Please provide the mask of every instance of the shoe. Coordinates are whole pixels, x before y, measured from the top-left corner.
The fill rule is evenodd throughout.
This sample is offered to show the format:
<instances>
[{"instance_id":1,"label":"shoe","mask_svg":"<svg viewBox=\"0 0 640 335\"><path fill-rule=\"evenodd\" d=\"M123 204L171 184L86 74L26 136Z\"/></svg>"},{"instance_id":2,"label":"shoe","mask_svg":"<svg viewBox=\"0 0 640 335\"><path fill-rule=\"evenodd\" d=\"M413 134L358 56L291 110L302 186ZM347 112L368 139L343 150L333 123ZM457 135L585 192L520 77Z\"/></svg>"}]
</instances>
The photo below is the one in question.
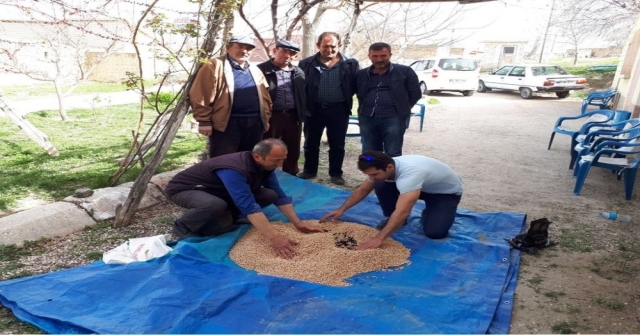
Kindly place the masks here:
<instances>
[{"instance_id":1,"label":"shoe","mask_svg":"<svg viewBox=\"0 0 640 335\"><path fill-rule=\"evenodd\" d=\"M389 218L383 220L374 227L378 230L381 230L385 228L388 222ZM404 220L406 221L403 224L403 226L408 224L408 220Z\"/></svg>"},{"instance_id":2,"label":"shoe","mask_svg":"<svg viewBox=\"0 0 640 335\"><path fill-rule=\"evenodd\" d=\"M317 175L318 174L314 174L306 172L305 173L304 171L298 174L297 173L297 177L303 179L311 179L316 177Z\"/></svg>"},{"instance_id":3,"label":"shoe","mask_svg":"<svg viewBox=\"0 0 640 335\"><path fill-rule=\"evenodd\" d=\"M340 176L331 176L331 182L336 185L341 185L339 186L345 185L345 180Z\"/></svg>"},{"instance_id":4,"label":"shoe","mask_svg":"<svg viewBox=\"0 0 640 335\"><path fill-rule=\"evenodd\" d=\"M172 233L179 239L177 240L181 240L193 237L200 237L202 236L198 234L193 232L187 228L181 220L177 219L176 219L172 228Z\"/></svg>"}]
</instances>

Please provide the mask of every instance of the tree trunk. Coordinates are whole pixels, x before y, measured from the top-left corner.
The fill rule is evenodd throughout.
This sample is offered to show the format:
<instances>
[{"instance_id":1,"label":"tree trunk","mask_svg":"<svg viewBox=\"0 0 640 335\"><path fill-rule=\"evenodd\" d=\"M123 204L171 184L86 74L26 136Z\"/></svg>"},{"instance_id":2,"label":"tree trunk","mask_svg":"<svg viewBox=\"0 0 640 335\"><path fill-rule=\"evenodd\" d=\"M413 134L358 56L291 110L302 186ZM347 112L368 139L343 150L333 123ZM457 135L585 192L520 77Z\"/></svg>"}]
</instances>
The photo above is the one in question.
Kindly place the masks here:
<instances>
[{"instance_id":1,"label":"tree trunk","mask_svg":"<svg viewBox=\"0 0 640 335\"><path fill-rule=\"evenodd\" d=\"M54 80L54 85L58 102L59 113L63 122L68 120L68 116L66 112L66 107L64 99L64 93L63 95L61 84L57 81L59 80Z\"/></svg>"},{"instance_id":2,"label":"tree trunk","mask_svg":"<svg viewBox=\"0 0 640 335\"><path fill-rule=\"evenodd\" d=\"M353 6L354 6L353 13L349 27L345 35L343 43L343 52L349 55L351 52L351 38L352 34L355 29L357 22L357 20L361 12L360 6L363 2L360 0L355 0Z\"/></svg>"},{"instance_id":3,"label":"tree trunk","mask_svg":"<svg viewBox=\"0 0 640 335\"><path fill-rule=\"evenodd\" d=\"M183 90L179 93L181 98L168 121L168 127L159 138L155 151L148 163L144 166L135 181L124 204L116 208L116 215L114 223L114 227L118 228L129 226L132 222L136 211L146 191L148 184L167 153L177 132L180 128L182 122L188 111L189 104L188 93L199 69L197 65L192 73L191 73ZM217 0L212 3L212 7L208 21L207 34L201 49L202 53L206 55L211 55L215 46L215 38L220 30L221 26L220 22L221 14L217 10L223 0Z\"/></svg>"},{"instance_id":4,"label":"tree trunk","mask_svg":"<svg viewBox=\"0 0 640 335\"><path fill-rule=\"evenodd\" d=\"M49 137L37 128L32 124L23 116L12 110L4 100L0 94L0 111L4 111L12 120L16 124L27 134L30 139L31 139L44 149L49 155L54 156L60 156L57 150L49 140Z\"/></svg>"},{"instance_id":5,"label":"tree trunk","mask_svg":"<svg viewBox=\"0 0 640 335\"><path fill-rule=\"evenodd\" d=\"M233 28L235 23L234 18L234 16L229 16L231 17L226 18L224 22L224 28L222 34L222 38L221 38L223 47L222 45L219 52L219 56L224 56L226 53L226 49L224 46L230 37L229 35Z\"/></svg>"},{"instance_id":6,"label":"tree trunk","mask_svg":"<svg viewBox=\"0 0 640 335\"><path fill-rule=\"evenodd\" d=\"M302 41L302 59L310 56L314 53L315 49L315 30L311 22L309 20L307 13L302 19L302 30L303 34Z\"/></svg>"}]
</instances>

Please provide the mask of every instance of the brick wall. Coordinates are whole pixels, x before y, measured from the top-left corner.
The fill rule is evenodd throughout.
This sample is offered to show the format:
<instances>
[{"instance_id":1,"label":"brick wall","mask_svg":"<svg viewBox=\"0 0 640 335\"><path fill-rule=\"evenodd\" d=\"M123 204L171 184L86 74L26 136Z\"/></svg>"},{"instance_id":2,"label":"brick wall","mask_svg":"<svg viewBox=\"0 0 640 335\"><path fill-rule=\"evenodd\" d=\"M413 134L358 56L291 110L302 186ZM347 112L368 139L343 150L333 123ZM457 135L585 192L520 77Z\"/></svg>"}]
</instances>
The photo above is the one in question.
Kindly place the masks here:
<instances>
[{"instance_id":1,"label":"brick wall","mask_svg":"<svg viewBox=\"0 0 640 335\"><path fill-rule=\"evenodd\" d=\"M90 75L88 79L93 81L109 83L122 82L126 77L126 72L138 73L138 61L135 53L117 53L108 56L106 59L102 60L98 66ZM103 53L97 52L87 52L87 62L92 63L97 61L101 57Z\"/></svg>"}]
</instances>

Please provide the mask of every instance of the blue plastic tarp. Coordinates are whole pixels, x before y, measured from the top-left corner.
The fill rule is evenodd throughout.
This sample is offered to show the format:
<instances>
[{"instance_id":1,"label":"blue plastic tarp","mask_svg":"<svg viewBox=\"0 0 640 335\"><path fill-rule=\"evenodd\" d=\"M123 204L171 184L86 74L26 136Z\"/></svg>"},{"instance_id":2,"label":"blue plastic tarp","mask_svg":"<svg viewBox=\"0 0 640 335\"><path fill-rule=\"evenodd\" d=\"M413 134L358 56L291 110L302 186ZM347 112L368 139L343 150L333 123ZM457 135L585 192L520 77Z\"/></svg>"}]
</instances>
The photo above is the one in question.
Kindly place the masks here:
<instances>
[{"instance_id":1,"label":"blue plastic tarp","mask_svg":"<svg viewBox=\"0 0 640 335\"><path fill-rule=\"evenodd\" d=\"M248 230L249 225L215 238L182 240L170 254L155 260L124 265L107 265L101 262L52 273L0 282L0 302L17 316L49 333L508 333L520 254L502 239L523 232L526 216L518 213L478 213L460 209L449 236L442 240L428 240L422 232L418 217L425 204L418 202L408 224L392 236L411 250L410 264L394 271L383 271L361 274L351 278L347 287L334 287L263 275L238 267L228 256L229 249ZM302 219L316 219L343 203L349 193L312 183L279 173L282 188L293 198L296 210ZM341 219L373 226L383 218L375 197L371 196L345 213ZM274 206L264 211L271 220L285 219Z\"/></svg>"}]
</instances>

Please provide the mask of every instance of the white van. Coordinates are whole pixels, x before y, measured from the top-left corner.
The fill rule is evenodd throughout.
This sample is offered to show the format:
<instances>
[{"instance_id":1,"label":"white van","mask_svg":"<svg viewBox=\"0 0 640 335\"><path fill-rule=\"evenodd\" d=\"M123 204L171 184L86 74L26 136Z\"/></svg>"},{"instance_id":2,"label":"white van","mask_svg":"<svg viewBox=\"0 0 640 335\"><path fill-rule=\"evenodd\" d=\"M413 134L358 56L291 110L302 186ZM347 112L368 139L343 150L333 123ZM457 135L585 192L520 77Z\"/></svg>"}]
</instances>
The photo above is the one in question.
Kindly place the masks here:
<instances>
[{"instance_id":1,"label":"white van","mask_svg":"<svg viewBox=\"0 0 640 335\"><path fill-rule=\"evenodd\" d=\"M471 96L476 91L480 68L479 69L476 60L464 58L444 57L430 58L421 59L409 65L417 74L420 82L420 86L423 94L429 95L433 92L450 91L460 92L465 96Z\"/></svg>"}]
</instances>

